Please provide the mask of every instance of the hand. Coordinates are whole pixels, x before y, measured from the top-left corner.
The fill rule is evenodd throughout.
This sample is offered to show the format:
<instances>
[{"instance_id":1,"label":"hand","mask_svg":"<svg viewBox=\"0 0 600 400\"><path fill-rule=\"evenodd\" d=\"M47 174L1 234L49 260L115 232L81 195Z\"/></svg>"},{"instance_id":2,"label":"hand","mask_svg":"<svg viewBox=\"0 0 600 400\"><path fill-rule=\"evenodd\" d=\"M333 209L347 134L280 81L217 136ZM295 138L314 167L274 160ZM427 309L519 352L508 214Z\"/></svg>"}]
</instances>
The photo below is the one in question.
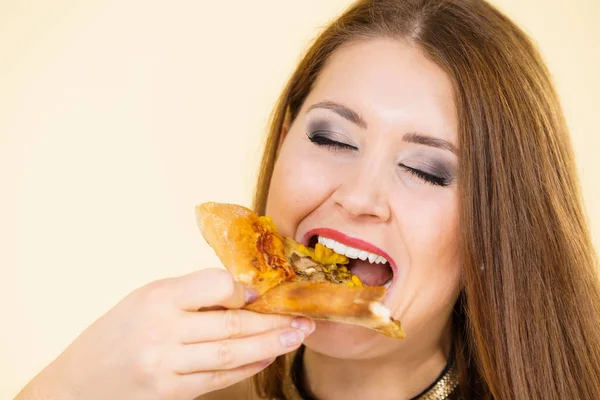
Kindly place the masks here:
<instances>
[{"instance_id":1,"label":"hand","mask_svg":"<svg viewBox=\"0 0 600 400\"><path fill-rule=\"evenodd\" d=\"M88 328L52 363L23 390L17 399L162 399L192 399L203 394L226 387L250 377L266 367L278 356L296 349L314 329L314 324L310 319L260 314L240 309L254 294L235 282L227 271L216 269L206 269L185 276L153 282L133 292Z\"/></svg>"}]
</instances>

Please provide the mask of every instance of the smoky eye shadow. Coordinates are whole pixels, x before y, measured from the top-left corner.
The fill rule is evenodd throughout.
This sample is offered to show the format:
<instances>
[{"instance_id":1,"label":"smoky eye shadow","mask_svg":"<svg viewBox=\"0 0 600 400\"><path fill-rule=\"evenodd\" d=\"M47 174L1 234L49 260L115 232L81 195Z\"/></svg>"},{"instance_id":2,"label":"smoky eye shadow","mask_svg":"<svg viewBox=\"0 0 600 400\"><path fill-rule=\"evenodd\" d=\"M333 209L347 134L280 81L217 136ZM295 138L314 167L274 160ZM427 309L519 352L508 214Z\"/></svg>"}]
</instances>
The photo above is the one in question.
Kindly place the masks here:
<instances>
[{"instance_id":1,"label":"smoky eye shadow","mask_svg":"<svg viewBox=\"0 0 600 400\"><path fill-rule=\"evenodd\" d=\"M446 162L437 160L432 160L430 170L431 168L431 173L439 174L443 178L450 182L455 181L456 175L456 168L450 165Z\"/></svg>"},{"instance_id":2,"label":"smoky eye shadow","mask_svg":"<svg viewBox=\"0 0 600 400\"><path fill-rule=\"evenodd\" d=\"M456 173L456 169L451 163L440 160L436 160L420 161L415 160L415 163L407 162L406 165L422 170L427 173L439 176L451 182L455 181Z\"/></svg>"},{"instance_id":3,"label":"smoky eye shadow","mask_svg":"<svg viewBox=\"0 0 600 400\"><path fill-rule=\"evenodd\" d=\"M323 131L330 131L334 130L332 123L324 119L318 118L320 119L315 119L308 122L308 132L311 133Z\"/></svg>"}]
</instances>

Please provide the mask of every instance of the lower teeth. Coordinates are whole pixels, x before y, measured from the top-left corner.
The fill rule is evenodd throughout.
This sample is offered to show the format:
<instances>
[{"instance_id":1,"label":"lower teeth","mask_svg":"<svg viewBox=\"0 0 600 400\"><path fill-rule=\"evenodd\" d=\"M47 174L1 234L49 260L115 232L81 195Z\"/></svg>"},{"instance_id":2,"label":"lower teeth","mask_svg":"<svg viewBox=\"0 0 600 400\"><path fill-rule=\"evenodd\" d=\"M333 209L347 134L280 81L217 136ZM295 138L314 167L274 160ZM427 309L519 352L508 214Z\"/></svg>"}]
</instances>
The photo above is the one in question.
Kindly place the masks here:
<instances>
[{"instance_id":1,"label":"lower teeth","mask_svg":"<svg viewBox=\"0 0 600 400\"><path fill-rule=\"evenodd\" d=\"M389 289L391 287L392 281L393 280L389 280L388 282L383 285L386 289Z\"/></svg>"}]
</instances>

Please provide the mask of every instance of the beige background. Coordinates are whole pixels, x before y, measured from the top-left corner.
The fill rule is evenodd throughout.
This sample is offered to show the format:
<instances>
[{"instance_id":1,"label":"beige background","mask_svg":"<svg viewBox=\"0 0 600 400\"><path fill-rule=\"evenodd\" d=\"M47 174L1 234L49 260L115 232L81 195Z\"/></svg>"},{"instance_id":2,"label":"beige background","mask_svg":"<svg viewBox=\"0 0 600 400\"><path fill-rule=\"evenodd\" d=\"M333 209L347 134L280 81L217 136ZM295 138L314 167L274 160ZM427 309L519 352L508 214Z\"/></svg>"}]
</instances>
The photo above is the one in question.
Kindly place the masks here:
<instances>
[{"instance_id":1,"label":"beige background","mask_svg":"<svg viewBox=\"0 0 600 400\"><path fill-rule=\"evenodd\" d=\"M10 398L35 374L75 338L78 333L131 290L155 278L184 273L219 263L197 232L192 207L201 201L212 200L249 204L262 137L270 109L297 59L320 27L350 3L346 0L166 1L129 0L125 1L0 0L0 313L0 399ZM597 246L600 242L600 173L598 104L600 60L600 14L598 0L499 0L495 2L512 16L537 40L554 74L571 127L588 210Z\"/></svg>"}]
</instances>

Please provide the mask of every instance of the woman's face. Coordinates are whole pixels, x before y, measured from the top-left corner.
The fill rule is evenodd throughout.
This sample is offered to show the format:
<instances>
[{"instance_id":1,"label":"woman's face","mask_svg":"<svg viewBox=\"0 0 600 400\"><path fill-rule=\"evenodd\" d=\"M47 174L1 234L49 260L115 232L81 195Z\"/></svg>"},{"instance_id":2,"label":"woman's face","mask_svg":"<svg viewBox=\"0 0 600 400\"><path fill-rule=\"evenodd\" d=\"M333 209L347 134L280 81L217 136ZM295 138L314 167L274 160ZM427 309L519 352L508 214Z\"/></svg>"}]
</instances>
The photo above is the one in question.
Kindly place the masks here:
<instances>
[{"instance_id":1,"label":"woman's face","mask_svg":"<svg viewBox=\"0 0 600 400\"><path fill-rule=\"evenodd\" d=\"M457 168L457 114L450 80L438 66L426 58L420 50L396 40L380 39L353 43L337 50L329 60L299 113L285 134L274 170L266 210L284 234L304 243L314 242L319 235L329 247L355 258L349 266L366 284L379 285L392 278L385 303L402 323L407 335L405 340L390 339L373 331L350 325L318 321L316 332L307 339L306 345L316 351L333 357L360 358L379 356L401 348L408 351L422 351L440 345L459 291L460 269L458 253ZM369 253L386 258L389 264L370 263Z\"/></svg>"}]
</instances>

